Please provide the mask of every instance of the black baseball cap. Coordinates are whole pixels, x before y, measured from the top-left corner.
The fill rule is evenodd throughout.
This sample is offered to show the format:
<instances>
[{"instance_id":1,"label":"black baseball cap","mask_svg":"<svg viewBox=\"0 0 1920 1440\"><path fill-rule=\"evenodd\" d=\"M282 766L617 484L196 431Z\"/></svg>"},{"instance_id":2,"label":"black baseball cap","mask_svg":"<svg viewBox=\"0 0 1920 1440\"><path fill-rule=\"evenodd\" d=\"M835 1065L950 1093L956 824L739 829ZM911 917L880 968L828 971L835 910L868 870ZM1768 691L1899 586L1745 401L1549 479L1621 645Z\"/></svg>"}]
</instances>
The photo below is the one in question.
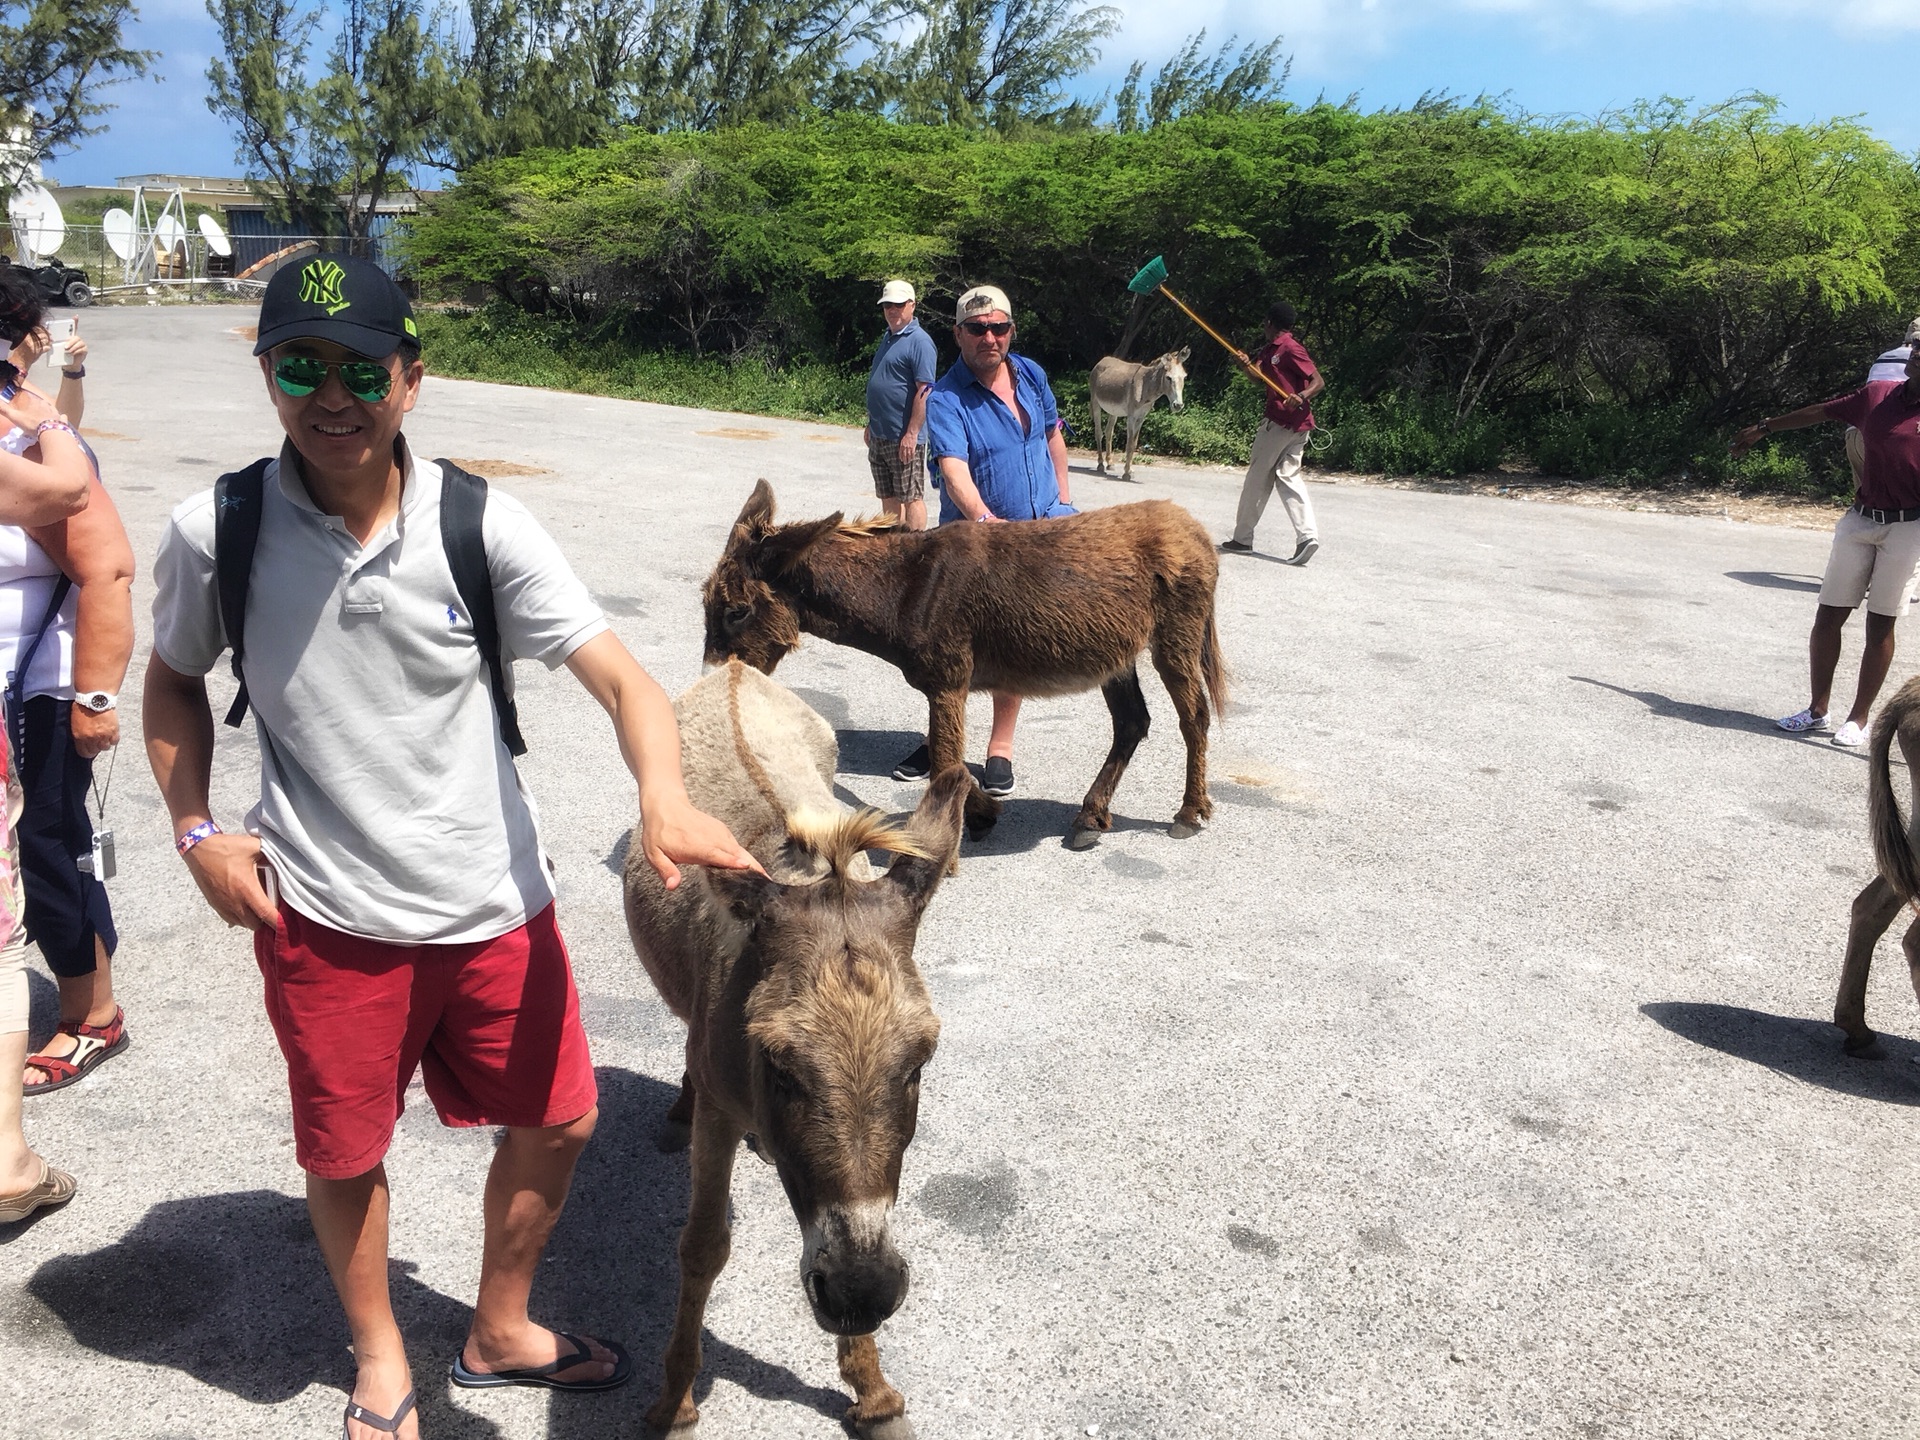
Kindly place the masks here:
<instances>
[{"instance_id":1,"label":"black baseball cap","mask_svg":"<svg viewBox=\"0 0 1920 1440\"><path fill-rule=\"evenodd\" d=\"M323 254L282 266L270 280L261 304L254 355L264 354L277 345L294 339L324 339L372 359L385 359L406 341L418 345L417 327L406 295L386 272L368 260L346 255Z\"/></svg>"}]
</instances>

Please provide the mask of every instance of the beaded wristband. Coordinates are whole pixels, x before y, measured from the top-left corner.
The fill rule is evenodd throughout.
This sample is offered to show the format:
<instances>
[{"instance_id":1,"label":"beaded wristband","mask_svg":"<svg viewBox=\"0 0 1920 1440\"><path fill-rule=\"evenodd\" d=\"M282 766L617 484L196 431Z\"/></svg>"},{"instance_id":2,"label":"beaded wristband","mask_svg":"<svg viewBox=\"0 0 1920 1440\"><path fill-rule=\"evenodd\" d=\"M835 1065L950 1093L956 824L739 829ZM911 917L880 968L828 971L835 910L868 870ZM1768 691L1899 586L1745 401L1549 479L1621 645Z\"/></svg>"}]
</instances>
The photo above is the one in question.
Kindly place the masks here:
<instances>
[{"instance_id":1,"label":"beaded wristband","mask_svg":"<svg viewBox=\"0 0 1920 1440\"><path fill-rule=\"evenodd\" d=\"M175 839L176 851L183 857L201 842L215 835L224 833L216 822L209 820L195 825Z\"/></svg>"},{"instance_id":2,"label":"beaded wristband","mask_svg":"<svg viewBox=\"0 0 1920 1440\"><path fill-rule=\"evenodd\" d=\"M36 438L42 438L49 431L63 431L78 439L78 434L73 426L62 420L49 420L40 423L35 429Z\"/></svg>"}]
</instances>

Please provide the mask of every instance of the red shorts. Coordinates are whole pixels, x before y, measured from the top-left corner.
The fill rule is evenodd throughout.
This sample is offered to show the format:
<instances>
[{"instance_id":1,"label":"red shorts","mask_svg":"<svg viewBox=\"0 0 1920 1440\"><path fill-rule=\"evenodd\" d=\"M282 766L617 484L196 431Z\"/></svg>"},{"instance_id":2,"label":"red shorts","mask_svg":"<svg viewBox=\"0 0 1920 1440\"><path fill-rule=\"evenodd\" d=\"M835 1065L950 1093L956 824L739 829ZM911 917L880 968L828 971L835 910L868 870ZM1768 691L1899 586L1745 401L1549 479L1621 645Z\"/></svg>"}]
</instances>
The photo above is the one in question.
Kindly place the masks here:
<instances>
[{"instance_id":1,"label":"red shorts","mask_svg":"<svg viewBox=\"0 0 1920 1440\"><path fill-rule=\"evenodd\" d=\"M410 945L371 940L334 930L281 904L279 929L255 932L256 957L265 980L265 1005L288 1066L298 1164L321 1178L351 1178L372 1169L385 1155L416 1065L424 1071L425 1091L445 1125L539 1127L569 1123L595 1107L597 1088L568 959L551 905L523 925L489 941Z\"/></svg>"}]
</instances>

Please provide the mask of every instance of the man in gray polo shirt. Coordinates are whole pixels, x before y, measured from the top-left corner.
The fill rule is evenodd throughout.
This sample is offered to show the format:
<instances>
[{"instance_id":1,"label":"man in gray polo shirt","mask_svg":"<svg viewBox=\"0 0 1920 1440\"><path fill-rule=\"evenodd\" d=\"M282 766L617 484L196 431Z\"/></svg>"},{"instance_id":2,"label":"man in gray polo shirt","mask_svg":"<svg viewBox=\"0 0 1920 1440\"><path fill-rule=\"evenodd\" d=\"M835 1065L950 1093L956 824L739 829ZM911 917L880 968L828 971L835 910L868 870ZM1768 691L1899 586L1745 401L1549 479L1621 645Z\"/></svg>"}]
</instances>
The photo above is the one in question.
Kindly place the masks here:
<instances>
[{"instance_id":1,"label":"man in gray polo shirt","mask_svg":"<svg viewBox=\"0 0 1920 1440\"><path fill-rule=\"evenodd\" d=\"M597 1390L625 1383L633 1367L618 1345L541 1328L526 1313L534 1272L597 1114L594 1079L533 806L502 739L485 666L441 537L439 466L412 456L400 431L424 378L408 301L376 265L329 255L276 274L263 300L256 353L287 443L264 473L244 630L246 678L259 736L262 793L241 834L223 834L209 812L213 730L204 678L227 645L218 596L213 492L193 496L176 508L156 560L155 634L142 714L148 752L190 874L221 918L252 930L270 1018L288 1067L295 1139L316 1236L347 1316L358 1372L346 1414L346 1440L418 1436L411 1369L388 1299L386 1149L415 1068L444 1123L505 1129L486 1182L480 1287L469 1336L452 1364L455 1384ZM638 782L644 853L672 888L679 864L754 865L722 824L692 808L681 779L677 730L668 699L625 650L554 544L519 503L489 491L481 527L504 654L567 667L610 713L622 754Z\"/></svg>"},{"instance_id":2,"label":"man in gray polo shirt","mask_svg":"<svg viewBox=\"0 0 1920 1440\"><path fill-rule=\"evenodd\" d=\"M903 518L907 529L926 529L925 485L927 469L923 432L928 393L936 377L937 357L934 343L914 318L916 298L913 286L905 280L889 280L879 298L888 331L878 343L867 387L868 424L864 432L873 480L885 514Z\"/></svg>"}]
</instances>

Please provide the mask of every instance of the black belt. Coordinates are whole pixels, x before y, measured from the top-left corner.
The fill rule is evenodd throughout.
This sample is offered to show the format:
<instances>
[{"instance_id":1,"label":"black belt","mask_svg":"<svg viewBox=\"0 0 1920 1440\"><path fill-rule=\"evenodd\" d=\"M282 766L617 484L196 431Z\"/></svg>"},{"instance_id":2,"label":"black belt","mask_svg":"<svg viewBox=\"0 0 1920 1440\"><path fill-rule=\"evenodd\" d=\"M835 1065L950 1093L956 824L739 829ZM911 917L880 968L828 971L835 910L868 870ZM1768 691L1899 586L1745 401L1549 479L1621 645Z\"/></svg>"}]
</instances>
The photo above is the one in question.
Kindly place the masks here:
<instances>
[{"instance_id":1,"label":"black belt","mask_svg":"<svg viewBox=\"0 0 1920 1440\"><path fill-rule=\"evenodd\" d=\"M1893 510L1873 509L1857 503L1851 508L1873 523L1882 525L1920 520L1920 508Z\"/></svg>"}]
</instances>

